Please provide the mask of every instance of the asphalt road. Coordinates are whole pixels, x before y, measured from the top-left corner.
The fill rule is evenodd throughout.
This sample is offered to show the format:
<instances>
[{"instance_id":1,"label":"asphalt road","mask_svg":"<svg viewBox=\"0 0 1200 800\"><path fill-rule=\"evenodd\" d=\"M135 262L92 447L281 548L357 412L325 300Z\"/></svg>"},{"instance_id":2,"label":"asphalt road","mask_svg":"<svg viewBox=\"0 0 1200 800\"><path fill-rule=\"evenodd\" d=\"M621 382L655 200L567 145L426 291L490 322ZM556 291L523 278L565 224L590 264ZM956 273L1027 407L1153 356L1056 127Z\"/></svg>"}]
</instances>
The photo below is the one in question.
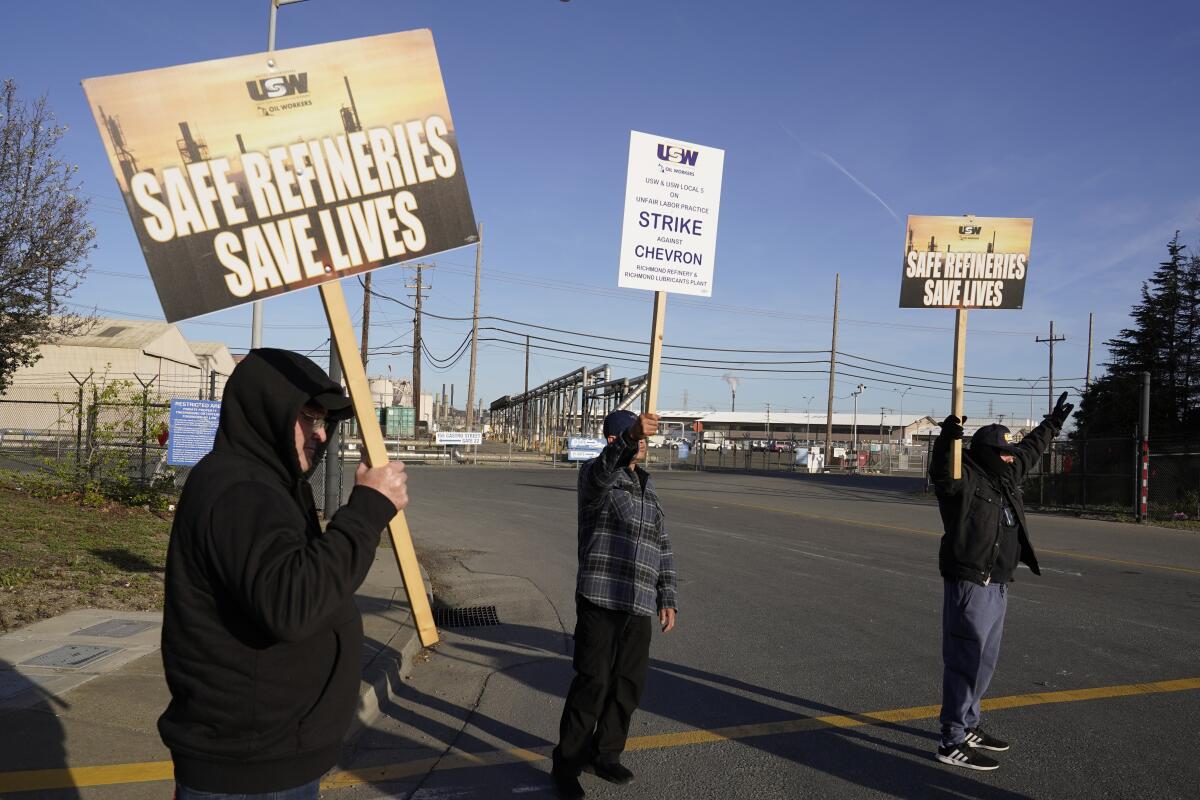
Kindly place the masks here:
<instances>
[{"instance_id":1,"label":"asphalt road","mask_svg":"<svg viewBox=\"0 0 1200 800\"><path fill-rule=\"evenodd\" d=\"M1193 798L1200 795L1200 763L1190 751L1191 734L1200 729L1200 535L1033 514L1030 522L1044 573L1039 579L1022 568L1011 592L1000 664L989 695L1006 707L984 712L984 727L1014 743L995 773L966 772L933 761L940 686L940 581L936 557L940 524L934 504L908 495L809 479L655 472L681 571L678 630L654 638L649 682L624 761L639 775L634 784L617 788L585 775L589 798ZM344 766L327 781L326 798L552 797L546 774L564 693L570 680L570 632L574 623L575 501L573 469L413 468L409 520L439 602L454 606L495 605L503 625L443 630L443 642L416 671L384 718L358 739Z\"/></svg>"}]
</instances>

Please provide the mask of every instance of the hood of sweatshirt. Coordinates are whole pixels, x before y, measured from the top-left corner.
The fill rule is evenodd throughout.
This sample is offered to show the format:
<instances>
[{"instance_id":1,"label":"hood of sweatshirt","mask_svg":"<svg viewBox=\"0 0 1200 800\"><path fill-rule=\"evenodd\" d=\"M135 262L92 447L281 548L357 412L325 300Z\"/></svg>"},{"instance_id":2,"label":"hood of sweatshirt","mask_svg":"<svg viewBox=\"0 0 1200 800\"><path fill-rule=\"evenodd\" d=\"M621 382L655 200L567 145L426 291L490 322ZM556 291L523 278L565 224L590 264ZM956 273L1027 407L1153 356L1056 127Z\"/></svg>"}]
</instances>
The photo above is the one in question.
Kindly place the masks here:
<instances>
[{"instance_id":1,"label":"hood of sweatshirt","mask_svg":"<svg viewBox=\"0 0 1200 800\"><path fill-rule=\"evenodd\" d=\"M294 425L302 407L308 404L324 407L328 412L328 430L353 414L350 401L341 386L331 380L326 372L308 358L286 350L262 348L251 351L235 368L224 389L219 424L213 448L214 452L234 455L260 463L290 486L303 477L295 442ZM313 467L321 460L319 452L313 460Z\"/></svg>"}]
</instances>

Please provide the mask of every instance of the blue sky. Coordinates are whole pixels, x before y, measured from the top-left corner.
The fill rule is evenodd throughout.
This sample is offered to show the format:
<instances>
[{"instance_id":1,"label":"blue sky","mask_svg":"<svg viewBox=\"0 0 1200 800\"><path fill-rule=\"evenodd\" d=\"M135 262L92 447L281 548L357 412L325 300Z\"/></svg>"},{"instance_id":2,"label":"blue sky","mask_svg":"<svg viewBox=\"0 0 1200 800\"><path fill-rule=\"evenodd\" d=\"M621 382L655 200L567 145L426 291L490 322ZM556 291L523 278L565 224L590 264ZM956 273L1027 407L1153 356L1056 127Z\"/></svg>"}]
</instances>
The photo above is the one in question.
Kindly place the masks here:
<instances>
[{"instance_id":1,"label":"blue sky","mask_svg":"<svg viewBox=\"0 0 1200 800\"><path fill-rule=\"evenodd\" d=\"M836 3L585 0L456 1L310 0L279 10L277 46L283 48L416 28L433 30L476 216L484 224L483 314L643 341L649 336L651 294L615 288L629 130L634 129L723 148L726 152L713 297L668 299L666 342L714 347L827 350L835 271L842 275L840 350L929 371L950 369L953 312L896 308L904 217L911 213L1035 217L1032 262L1023 311L972 311L966 370L971 375L1037 378L1047 372L1045 338L1050 320L1067 339L1056 348L1056 374L1063 379L1084 375L1088 312L1094 312L1097 344L1115 333L1176 228L1190 245L1200 246L1200 169L1195 146L1200 114L1193 87L1200 72L1200 8L1194 3ZM55 4L9 3L0 75L16 79L25 98L46 94L60 121L71 126L62 154L77 165L99 230L91 275L73 299L107 316L159 314L159 307L78 81L82 79L265 50L268 0L61 2ZM302 350L318 347L327 336L318 292L308 289L266 302L264 344ZM823 407L824 375L763 376L736 370L739 410ZM426 310L446 316L470 315L474 250L437 255ZM664 377L660 405L728 409L729 392L718 371L700 374L672 368ZM524 356L519 348L489 342L480 349L480 395L485 402L522 389ZM241 351L250 343L248 306L182 323L188 337L220 340ZM370 344L411 343L411 313L395 304L375 304ZM533 384L602 359L536 352L530 369ZM428 346L438 356L450 355L470 326L429 319L424 326ZM1029 414L1026 397L967 395L967 413ZM916 387L904 399L905 411L946 413L948 393ZM893 387L867 378L862 408L898 407L903 378ZM466 394L467 358L445 373L425 367L424 388L454 382L460 406ZM393 266L376 272L377 289L400 295L409 270ZM411 357L373 358L370 373L409 374ZM357 283L346 280L351 309L362 307ZM847 396L858 379L842 378L835 394ZM644 371L630 363L618 375Z\"/></svg>"}]
</instances>

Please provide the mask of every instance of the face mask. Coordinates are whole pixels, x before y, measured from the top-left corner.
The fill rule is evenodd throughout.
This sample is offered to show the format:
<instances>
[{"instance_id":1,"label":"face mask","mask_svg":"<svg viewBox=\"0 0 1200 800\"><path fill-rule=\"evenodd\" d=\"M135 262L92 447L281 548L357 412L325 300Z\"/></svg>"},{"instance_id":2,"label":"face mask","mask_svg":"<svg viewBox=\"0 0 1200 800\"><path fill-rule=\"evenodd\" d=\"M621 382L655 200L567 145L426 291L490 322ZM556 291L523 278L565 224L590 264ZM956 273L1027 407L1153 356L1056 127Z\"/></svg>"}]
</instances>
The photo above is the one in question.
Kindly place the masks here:
<instances>
[{"instance_id":1,"label":"face mask","mask_svg":"<svg viewBox=\"0 0 1200 800\"><path fill-rule=\"evenodd\" d=\"M977 448L972 448L971 453L975 461L989 473L995 476L1002 476L1007 474L1010 465L1005 463L1001 458L1001 451L992 446L984 445Z\"/></svg>"}]
</instances>

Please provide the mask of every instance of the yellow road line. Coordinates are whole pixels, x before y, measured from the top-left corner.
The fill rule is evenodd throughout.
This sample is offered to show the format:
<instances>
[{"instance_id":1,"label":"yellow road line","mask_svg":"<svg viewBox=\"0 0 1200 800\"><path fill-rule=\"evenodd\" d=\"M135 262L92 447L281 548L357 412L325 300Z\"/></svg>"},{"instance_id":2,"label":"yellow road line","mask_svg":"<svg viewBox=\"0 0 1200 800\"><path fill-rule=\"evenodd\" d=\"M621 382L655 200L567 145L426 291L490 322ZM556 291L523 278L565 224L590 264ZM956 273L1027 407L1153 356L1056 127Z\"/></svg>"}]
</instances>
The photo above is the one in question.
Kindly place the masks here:
<instances>
[{"instance_id":1,"label":"yellow road line","mask_svg":"<svg viewBox=\"0 0 1200 800\"><path fill-rule=\"evenodd\" d=\"M849 728L938 718L941 706L929 705L848 715L831 715L681 732L635 737L628 740L626 750L662 749L835 728ZM1141 695L1147 695L1200 689L1200 677L1184 679L1007 696L984 700L981 707L990 711L1042 705ZM322 788L331 789L405 778L421 774L432 766L433 758L418 761L336 773L322 782ZM461 753L446 757L437 766L438 771L455 769L549 759L551 747L532 749L499 750L476 755Z\"/></svg>"},{"instance_id":2,"label":"yellow road line","mask_svg":"<svg viewBox=\"0 0 1200 800\"><path fill-rule=\"evenodd\" d=\"M766 723L756 723L705 730L694 730L630 738L626 746L630 750L661 749L836 728L849 728L938 718L940 706L929 705L854 714L805 717ZM173 769L170 761L151 762L0 773L0 793L84 787L172 780ZM441 771L545 760L550 757L550 746L535 748L514 748L473 754L458 752L440 758L428 758L333 773L322 782L322 789L334 789L414 777L435 768ZM992 711L1042 705L1196 690L1200 689L1200 676L1173 680L1015 695L983 700L983 709Z\"/></svg>"},{"instance_id":3,"label":"yellow road line","mask_svg":"<svg viewBox=\"0 0 1200 800\"><path fill-rule=\"evenodd\" d=\"M171 761L158 761L69 768L0 773L0 792L13 792L110 785L173 780L173 765Z\"/></svg>"},{"instance_id":4,"label":"yellow road line","mask_svg":"<svg viewBox=\"0 0 1200 800\"><path fill-rule=\"evenodd\" d=\"M739 502L674 492L683 497L716 505L727 505L814 520L881 529L938 538L943 535L939 532L894 525L885 523L815 514L749 503ZM1200 575L1200 569L1189 568L1156 563L1117 559L1038 547L1036 551L1070 558L1169 571L1187 574Z\"/></svg>"}]
</instances>

